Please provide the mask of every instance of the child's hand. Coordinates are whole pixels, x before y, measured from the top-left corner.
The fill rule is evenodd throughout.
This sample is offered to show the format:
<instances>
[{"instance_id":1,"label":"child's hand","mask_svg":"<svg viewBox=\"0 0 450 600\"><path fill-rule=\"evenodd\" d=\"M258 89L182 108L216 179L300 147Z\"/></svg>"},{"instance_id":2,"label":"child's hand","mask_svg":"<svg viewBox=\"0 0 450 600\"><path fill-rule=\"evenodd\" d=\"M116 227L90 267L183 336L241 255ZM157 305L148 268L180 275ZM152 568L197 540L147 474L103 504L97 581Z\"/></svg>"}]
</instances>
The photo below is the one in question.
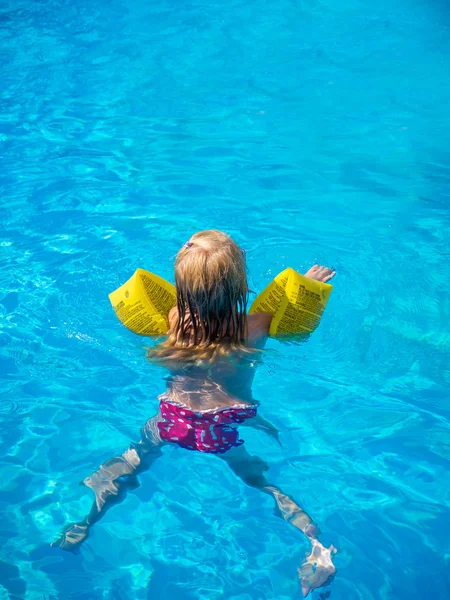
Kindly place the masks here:
<instances>
[{"instance_id":1,"label":"child's hand","mask_svg":"<svg viewBox=\"0 0 450 600\"><path fill-rule=\"evenodd\" d=\"M298 571L303 595L305 597L313 590L328 584L337 571L332 562L332 556L338 551L332 546L325 548L317 539L312 539L312 549L311 553Z\"/></svg>"},{"instance_id":2,"label":"child's hand","mask_svg":"<svg viewBox=\"0 0 450 600\"><path fill-rule=\"evenodd\" d=\"M334 270L330 268L317 265L315 265L309 269L307 273L305 273L305 277L325 283L332 279L336 274Z\"/></svg>"}]
</instances>

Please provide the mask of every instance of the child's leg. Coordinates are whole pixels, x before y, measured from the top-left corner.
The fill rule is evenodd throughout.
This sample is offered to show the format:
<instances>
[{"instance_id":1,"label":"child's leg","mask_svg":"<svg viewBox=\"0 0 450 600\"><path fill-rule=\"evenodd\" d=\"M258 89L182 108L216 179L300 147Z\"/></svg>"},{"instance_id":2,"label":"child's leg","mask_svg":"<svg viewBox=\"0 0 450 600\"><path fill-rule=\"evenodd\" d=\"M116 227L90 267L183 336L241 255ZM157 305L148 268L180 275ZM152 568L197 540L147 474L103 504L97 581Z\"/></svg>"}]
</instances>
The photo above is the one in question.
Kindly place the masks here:
<instances>
[{"instance_id":1,"label":"child's leg","mask_svg":"<svg viewBox=\"0 0 450 600\"><path fill-rule=\"evenodd\" d=\"M239 446L220 456L241 479L248 485L258 489L272 496L275 501L281 517L299 529L307 538L317 537L319 532L317 528L313 523L311 518L301 507L297 505L293 499L284 493L277 487L270 484L266 478L265 473L269 468L268 464L258 457L250 455L243 446Z\"/></svg>"},{"instance_id":2,"label":"child's leg","mask_svg":"<svg viewBox=\"0 0 450 600\"><path fill-rule=\"evenodd\" d=\"M141 440L136 444L132 444L128 450L120 456L114 457L103 464L95 473L84 479L82 483L93 490L95 494L95 501L90 512L81 522L73 524L65 528L60 538L51 544L53 546L58 546L65 550L76 551L81 543L88 537L90 527L102 518L113 504L119 502L125 497L127 489L139 486L136 475L150 468L153 463L161 454L161 447L163 443L159 436L157 425L158 417L154 417L147 422L141 433Z\"/></svg>"},{"instance_id":3,"label":"child's leg","mask_svg":"<svg viewBox=\"0 0 450 600\"><path fill-rule=\"evenodd\" d=\"M302 532L309 540L313 550L299 572L304 597L312 590L325 585L331 577L335 574L336 570L331 560L332 554L337 551L331 546L328 550L318 541L319 531L309 515L289 496L279 488L270 484L266 478L265 473L269 468L267 464L257 456L250 455L242 445L220 456L230 467L247 485L256 488L273 497L282 518Z\"/></svg>"}]
</instances>

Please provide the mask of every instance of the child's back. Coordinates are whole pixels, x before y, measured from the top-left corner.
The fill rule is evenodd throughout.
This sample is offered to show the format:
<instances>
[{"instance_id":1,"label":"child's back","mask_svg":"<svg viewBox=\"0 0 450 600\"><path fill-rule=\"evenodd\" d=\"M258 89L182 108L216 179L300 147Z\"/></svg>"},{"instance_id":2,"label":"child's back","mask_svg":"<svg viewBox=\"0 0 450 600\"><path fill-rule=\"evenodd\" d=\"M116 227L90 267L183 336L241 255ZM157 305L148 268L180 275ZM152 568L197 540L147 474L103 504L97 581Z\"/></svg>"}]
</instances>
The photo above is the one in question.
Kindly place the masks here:
<instances>
[{"instance_id":1,"label":"child's back","mask_svg":"<svg viewBox=\"0 0 450 600\"><path fill-rule=\"evenodd\" d=\"M199 360L195 363L185 364L179 361L166 361L166 366L171 373L168 383L167 394L176 400L196 410L209 410L219 407L231 406L242 403L253 403L252 385L257 365L261 357L258 351L262 349L267 338L271 319L271 315L264 313L247 316L247 323L248 333L246 341L246 347L254 352L238 352L217 357L215 361ZM175 325L177 318L176 308L171 315L171 326Z\"/></svg>"}]
</instances>

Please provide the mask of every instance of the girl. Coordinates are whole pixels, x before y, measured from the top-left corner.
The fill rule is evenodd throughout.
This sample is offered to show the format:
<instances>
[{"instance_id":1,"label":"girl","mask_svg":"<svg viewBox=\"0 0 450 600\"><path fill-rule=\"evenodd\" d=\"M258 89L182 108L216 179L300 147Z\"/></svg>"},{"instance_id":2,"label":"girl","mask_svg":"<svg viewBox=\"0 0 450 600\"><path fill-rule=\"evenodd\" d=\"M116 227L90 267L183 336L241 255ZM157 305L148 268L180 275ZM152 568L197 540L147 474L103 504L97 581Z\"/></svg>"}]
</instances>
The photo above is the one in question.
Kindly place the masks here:
<instances>
[{"instance_id":1,"label":"girl","mask_svg":"<svg viewBox=\"0 0 450 600\"><path fill-rule=\"evenodd\" d=\"M147 352L149 358L163 363L170 371L166 392L160 397L159 411L142 429L140 442L134 444L123 454L109 460L83 482L95 492L95 502L89 514L79 523L69 526L53 545L73 551L88 537L90 527L102 517L113 502L122 497L126 488L138 485L136 475L147 469L160 456L163 444L175 444L185 449L217 455L247 484L273 497L282 517L303 533L311 544L311 553L299 570L303 595L327 583L336 571L332 561L333 547L325 548L318 539L319 531L305 511L290 497L266 479L267 464L257 456L250 455L245 448L237 430L239 424L255 427L277 438L277 430L259 415L257 402L252 397L252 382L255 374L254 363L257 352L263 348L269 333L271 315L266 313L247 315L248 288L246 275L245 254L228 235L216 230L197 232L179 251L175 265L177 305L169 314L170 329L166 340ZM330 269L315 265L305 276L324 282L331 280L336 273Z\"/></svg>"}]
</instances>

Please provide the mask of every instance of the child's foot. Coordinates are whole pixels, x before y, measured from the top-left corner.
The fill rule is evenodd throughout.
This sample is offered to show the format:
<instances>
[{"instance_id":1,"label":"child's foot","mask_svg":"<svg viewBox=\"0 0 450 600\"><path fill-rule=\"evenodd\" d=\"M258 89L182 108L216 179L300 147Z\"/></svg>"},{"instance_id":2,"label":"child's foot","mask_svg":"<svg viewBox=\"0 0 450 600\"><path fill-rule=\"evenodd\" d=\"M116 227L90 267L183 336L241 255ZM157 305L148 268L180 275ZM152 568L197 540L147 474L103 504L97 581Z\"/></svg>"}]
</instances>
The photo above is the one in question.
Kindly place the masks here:
<instances>
[{"instance_id":1,"label":"child's foot","mask_svg":"<svg viewBox=\"0 0 450 600\"><path fill-rule=\"evenodd\" d=\"M79 551L79 545L87 539L89 532L89 527L84 523L76 523L66 527L63 532L60 538L50 544L54 547L59 547L64 550L75 553Z\"/></svg>"},{"instance_id":2,"label":"child's foot","mask_svg":"<svg viewBox=\"0 0 450 600\"><path fill-rule=\"evenodd\" d=\"M334 270L330 268L317 265L315 265L309 269L307 273L305 273L305 277L325 283L332 279L336 274Z\"/></svg>"},{"instance_id":3,"label":"child's foot","mask_svg":"<svg viewBox=\"0 0 450 600\"><path fill-rule=\"evenodd\" d=\"M338 551L332 546L325 548L318 540L312 539L312 551L298 571L301 582L301 587L304 598L313 590L328 584L336 573L336 569L332 562L332 555Z\"/></svg>"}]
</instances>

